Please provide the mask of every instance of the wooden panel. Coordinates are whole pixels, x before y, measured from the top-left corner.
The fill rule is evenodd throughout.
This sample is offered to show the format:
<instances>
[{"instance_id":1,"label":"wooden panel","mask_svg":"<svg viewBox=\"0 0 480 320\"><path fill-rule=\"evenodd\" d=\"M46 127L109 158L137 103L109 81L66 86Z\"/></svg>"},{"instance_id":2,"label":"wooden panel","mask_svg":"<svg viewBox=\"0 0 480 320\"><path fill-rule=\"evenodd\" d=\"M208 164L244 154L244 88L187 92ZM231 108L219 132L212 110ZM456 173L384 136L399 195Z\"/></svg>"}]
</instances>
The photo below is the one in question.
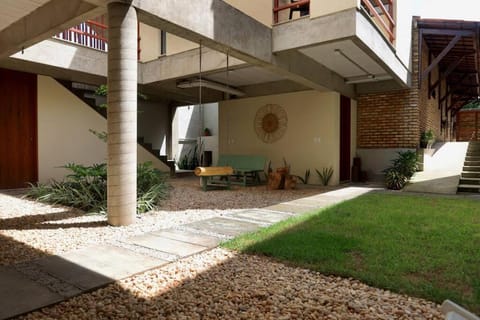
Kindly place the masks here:
<instances>
[{"instance_id":1,"label":"wooden panel","mask_svg":"<svg viewBox=\"0 0 480 320\"><path fill-rule=\"evenodd\" d=\"M37 77L33 74L0 69L0 189L26 187L28 182L36 182L38 179L37 148Z\"/></svg>"},{"instance_id":2,"label":"wooden panel","mask_svg":"<svg viewBox=\"0 0 480 320\"><path fill-rule=\"evenodd\" d=\"M351 102L349 98L341 95L340 104L340 181L350 181L350 165L351 157L350 153L351 145Z\"/></svg>"}]
</instances>

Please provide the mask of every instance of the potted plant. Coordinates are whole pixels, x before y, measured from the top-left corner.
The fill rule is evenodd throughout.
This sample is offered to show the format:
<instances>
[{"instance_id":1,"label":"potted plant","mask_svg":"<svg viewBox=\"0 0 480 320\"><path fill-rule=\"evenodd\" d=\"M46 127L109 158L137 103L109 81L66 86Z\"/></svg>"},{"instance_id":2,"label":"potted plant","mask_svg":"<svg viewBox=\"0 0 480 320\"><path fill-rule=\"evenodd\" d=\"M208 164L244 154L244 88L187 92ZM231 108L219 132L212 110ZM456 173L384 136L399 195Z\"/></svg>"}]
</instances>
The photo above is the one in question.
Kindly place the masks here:
<instances>
[{"instance_id":1,"label":"potted plant","mask_svg":"<svg viewBox=\"0 0 480 320\"><path fill-rule=\"evenodd\" d=\"M422 132L420 140L420 148L431 148L433 144L435 141L435 136L432 130L430 128L429 130Z\"/></svg>"}]
</instances>

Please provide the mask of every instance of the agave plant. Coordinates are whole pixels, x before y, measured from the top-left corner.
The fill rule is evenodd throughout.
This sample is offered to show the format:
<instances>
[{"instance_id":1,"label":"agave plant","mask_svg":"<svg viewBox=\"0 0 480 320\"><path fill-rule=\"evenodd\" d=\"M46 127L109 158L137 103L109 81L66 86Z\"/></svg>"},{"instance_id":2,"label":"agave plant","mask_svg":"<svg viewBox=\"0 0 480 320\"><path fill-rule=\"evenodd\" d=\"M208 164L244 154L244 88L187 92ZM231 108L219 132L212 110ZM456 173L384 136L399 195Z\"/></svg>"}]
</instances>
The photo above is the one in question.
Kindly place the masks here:
<instances>
[{"instance_id":1,"label":"agave plant","mask_svg":"<svg viewBox=\"0 0 480 320\"><path fill-rule=\"evenodd\" d=\"M321 172L317 169L315 169L321 181L322 185L327 186L332 176L334 171L332 167L328 167L330 168L323 168Z\"/></svg>"}]
</instances>

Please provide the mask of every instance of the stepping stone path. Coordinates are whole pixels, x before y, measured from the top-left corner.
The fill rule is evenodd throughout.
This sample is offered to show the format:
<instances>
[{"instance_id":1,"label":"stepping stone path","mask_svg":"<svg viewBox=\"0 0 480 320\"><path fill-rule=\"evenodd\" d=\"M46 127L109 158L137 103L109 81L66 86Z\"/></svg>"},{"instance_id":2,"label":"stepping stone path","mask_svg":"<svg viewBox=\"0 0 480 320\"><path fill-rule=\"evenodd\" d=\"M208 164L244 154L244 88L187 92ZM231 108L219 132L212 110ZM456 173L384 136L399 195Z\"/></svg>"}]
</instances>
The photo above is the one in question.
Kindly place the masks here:
<instances>
[{"instance_id":1,"label":"stepping stone path","mask_svg":"<svg viewBox=\"0 0 480 320\"><path fill-rule=\"evenodd\" d=\"M349 187L276 205L261 209L253 209L227 214L222 217L211 218L184 225L180 228L160 230L129 238L112 244L96 245L57 256L48 256L26 263L0 268L0 319L5 319L32 311L59 302L88 291L105 286L115 281L162 266L173 261L214 248L222 241L244 233L251 232L294 216L327 207L343 201L351 199L374 190L373 188ZM173 257L166 260L158 256ZM159 253L149 255L145 251Z\"/></svg>"}]
</instances>

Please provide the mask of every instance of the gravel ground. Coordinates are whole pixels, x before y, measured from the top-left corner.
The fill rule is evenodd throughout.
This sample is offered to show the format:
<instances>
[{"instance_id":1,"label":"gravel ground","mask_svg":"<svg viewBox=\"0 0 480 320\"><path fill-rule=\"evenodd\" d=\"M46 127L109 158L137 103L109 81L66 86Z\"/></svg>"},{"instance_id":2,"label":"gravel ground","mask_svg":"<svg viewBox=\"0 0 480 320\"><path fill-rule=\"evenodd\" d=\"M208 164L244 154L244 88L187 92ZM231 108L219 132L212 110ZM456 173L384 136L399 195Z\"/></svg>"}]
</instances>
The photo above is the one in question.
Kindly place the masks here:
<instances>
[{"instance_id":1,"label":"gravel ground","mask_svg":"<svg viewBox=\"0 0 480 320\"><path fill-rule=\"evenodd\" d=\"M262 257L237 254L221 249L214 250L178 261L169 265L128 278L91 293L79 296L70 300L28 315L21 319L442 319L438 306L425 300L413 298L370 287L356 280L325 276L319 273L303 269L289 267Z\"/></svg>"},{"instance_id":2,"label":"gravel ground","mask_svg":"<svg viewBox=\"0 0 480 320\"><path fill-rule=\"evenodd\" d=\"M438 305L424 300L399 295L367 286L355 280L324 276L318 273L302 269L289 267L266 258L238 254L222 249L214 249L123 280L104 288L24 316L25 319L249 319L441 319ZM163 203L159 211L142 215L136 224L126 227L109 227L104 216L84 215L81 211L65 207L46 205L20 198L22 193L17 191L0 193L0 265L9 265L21 263L50 254L58 254L88 246L97 243L115 243L127 237L163 228L179 227L183 224L225 214L239 209L258 208L331 190L323 188L301 188L290 191L267 191L264 186L204 192L199 187L197 178L172 179L171 197Z\"/></svg>"},{"instance_id":3,"label":"gravel ground","mask_svg":"<svg viewBox=\"0 0 480 320\"><path fill-rule=\"evenodd\" d=\"M155 230L176 227L191 222L221 215L241 209L250 208L258 208L322 192L329 189L317 187L285 191L286 190L269 191L263 186L243 188L235 185L232 190L219 190L203 192L200 187L198 178L194 177L171 179L172 188L170 198L163 202L158 211L152 212L139 216L136 224L125 227L112 227L107 224L105 215L86 215L80 210L59 206L52 206L24 199L22 191L1 192L0 197L0 265L9 265L34 259L46 255L55 255L101 243L116 243L121 239Z\"/></svg>"}]
</instances>

